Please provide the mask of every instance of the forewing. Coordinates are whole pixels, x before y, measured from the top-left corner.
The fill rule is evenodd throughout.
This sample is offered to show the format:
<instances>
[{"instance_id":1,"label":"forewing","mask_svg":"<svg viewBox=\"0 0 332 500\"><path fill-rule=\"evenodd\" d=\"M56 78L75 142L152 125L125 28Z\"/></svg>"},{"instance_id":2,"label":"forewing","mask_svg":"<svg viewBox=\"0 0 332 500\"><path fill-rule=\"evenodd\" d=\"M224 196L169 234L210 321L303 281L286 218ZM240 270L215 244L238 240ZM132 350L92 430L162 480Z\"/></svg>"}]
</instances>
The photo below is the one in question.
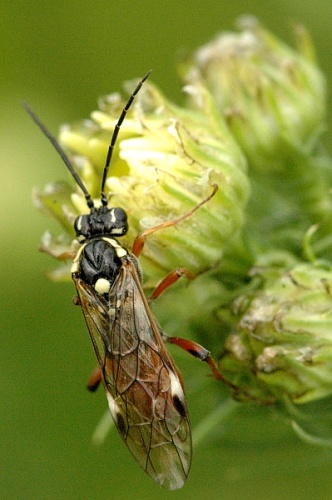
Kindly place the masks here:
<instances>
[{"instance_id":1,"label":"forewing","mask_svg":"<svg viewBox=\"0 0 332 500\"><path fill-rule=\"evenodd\" d=\"M189 472L191 461L191 436L188 415L182 385L175 365L164 346L141 287L134 263L128 257L124 260L107 301L100 296L88 285L78 279L74 279L87 325L98 357L111 413L120 434L135 458L148 474L165 488L176 489L182 486Z\"/></svg>"}]
</instances>

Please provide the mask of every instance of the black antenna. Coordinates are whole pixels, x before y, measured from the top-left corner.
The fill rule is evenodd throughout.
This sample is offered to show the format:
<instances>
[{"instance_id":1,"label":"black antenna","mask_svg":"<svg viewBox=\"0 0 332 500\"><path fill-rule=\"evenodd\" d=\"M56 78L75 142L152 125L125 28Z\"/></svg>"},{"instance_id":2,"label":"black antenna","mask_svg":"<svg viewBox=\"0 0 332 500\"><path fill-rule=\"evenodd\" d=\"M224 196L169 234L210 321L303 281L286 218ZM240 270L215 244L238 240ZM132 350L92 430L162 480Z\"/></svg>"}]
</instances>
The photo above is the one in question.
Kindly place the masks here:
<instances>
[{"instance_id":1,"label":"black antenna","mask_svg":"<svg viewBox=\"0 0 332 500\"><path fill-rule=\"evenodd\" d=\"M94 207L94 204L89 193L86 188L84 184L75 170L68 157L58 142L55 138L32 110L27 102L23 101L22 103L26 110L37 125L43 133L49 140L64 162L75 180L83 192L85 196L88 207L91 209Z\"/></svg>"},{"instance_id":2,"label":"black antenna","mask_svg":"<svg viewBox=\"0 0 332 500\"><path fill-rule=\"evenodd\" d=\"M54 136L50 132L33 111L27 102L22 101L22 103L28 113L46 137L51 143L60 156L85 196L87 204L90 210L95 207L90 194L70 161L69 158ZM149 70L138 84L130 97L119 118L115 126L108 150L103 175L101 187L101 201L103 206L107 206L108 201L104 191L106 180L113 152L120 128L127 113L134 99L145 81L149 76L152 70Z\"/></svg>"},{"instance_id":3,"label":"black antenna","mask_svg":"<svg viewBox=\"0 0 332 500\"><path fill-rule=\"evenodd\" d=\"M108 150L103 175L101 187L101 201L103 206L107 206L108 202L107 198L104 192L105 185L109 168L111 161L113 152L120 129L126 115L131 105L142 86L146 80L149 76L152 70L149 70L146 74L141 80L136 87L134 91L131 95L118 120L115 126L113 133Z\"/></svg>"}]
</instances>

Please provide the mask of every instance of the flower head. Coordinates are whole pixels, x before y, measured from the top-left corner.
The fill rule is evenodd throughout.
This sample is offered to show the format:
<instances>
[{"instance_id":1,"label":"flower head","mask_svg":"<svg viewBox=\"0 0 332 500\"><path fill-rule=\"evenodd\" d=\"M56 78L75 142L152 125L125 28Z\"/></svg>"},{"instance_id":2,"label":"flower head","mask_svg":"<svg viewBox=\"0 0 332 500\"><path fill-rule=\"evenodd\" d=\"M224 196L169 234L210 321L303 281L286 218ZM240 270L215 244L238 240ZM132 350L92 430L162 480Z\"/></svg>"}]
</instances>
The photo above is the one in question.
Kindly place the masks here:
<instances>
[{"instance_id":1,"label":"flower head","mask_svg":"<svg viewBox=\"0 0 332 500\"><path fill-rule=\"evenodd\" d=\"M271 396L280 401L286 396L296 403L306 403L332 394L332 300L331 294L332 286L331 266L319 266L299 262L288 269L256 269L255 274L256 286L249 292L242 294L233 303L233 313L236 326L226 341L226 353L221 364L225 369L236 373L240 385L249 386L252 393L263 400L268 400Z\"/></svg>"},{"instance_id":2,"label":"flower head","mask_svg":"<svg viewBox=\"0 0 332 500\"><path fill-rule=\"evenodd\" d=\"M243 223L243 214L249 191L244 158L216 109L208 92L202 88L194 88L201 101L201 110L187 110L171 104L153 84L146 83L124 121L121 128L114 152L106 185L106 194L109 199L109 205L122 207L127 211L130 224L129 234L121 240L129 249L135 237L142 230L180 216L191 210L213 191L212 185L217 184L220 188L211 201L199 209L194 216L173 227L163 230L148 238L143 257L143 267L148 276L159 277L179 266L188 268L196 274L215 266L221 259L225 248L238 234ZM114 126L125 104L118 94L112 94L100 100L100 109L92 113L91 119L72 126L63 127L60 136L60 143L69 151L73 164L91 195L99 202L101 180L107 151ZM50 191L37 195L38 204L56 216L72 237L71 225L76 215L88 212L85 198L79 187L68 188L61 185L52 186L51 200ZM43 249L55 255L54 243L49 237ZM54 191L61 192L59 199L54 203Z\"/></svg>"},{"instance_id":3,"label":"flower head","mask_svg":"<svg viewBox=\"0 0 332 500\"><path fill-rule=\"evenodd\" d=\"M240 33L225 33L196 51L189 62L183 64L182 71L184 81L193 85L204 83L211 92L221 113L225 116L230 129L243 149L249 160L250 167L261 170L275 170L284 167L284 163L292 148L299 148L312 145L323 126L326 104L324 77L315 63L314 51L308 34L303 27L297 27L296 34L298 45L298 52L283 43L266 30L252 17L242 18Z\"/></svg>"}]
</instances>

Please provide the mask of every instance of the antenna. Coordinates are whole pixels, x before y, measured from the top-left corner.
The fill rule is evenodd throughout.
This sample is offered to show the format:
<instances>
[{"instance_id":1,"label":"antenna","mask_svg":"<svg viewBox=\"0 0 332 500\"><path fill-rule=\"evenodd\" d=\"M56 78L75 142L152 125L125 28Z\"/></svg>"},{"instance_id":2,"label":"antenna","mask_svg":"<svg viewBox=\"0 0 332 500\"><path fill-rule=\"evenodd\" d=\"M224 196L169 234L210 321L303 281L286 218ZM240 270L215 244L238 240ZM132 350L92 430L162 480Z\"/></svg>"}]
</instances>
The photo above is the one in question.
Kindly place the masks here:
<instances>
[{"instance_id":1,"label":"antenna","mask_svg":"<svg viewBox=\"0 0 332 500\"><path fill-rule=\"evenodd\" d=\"M60 156L78 185L84 194L86 199L86 202L90 210L95 207L90 194L78 174L75 170L69 158L55 137L50 132L31 108L27 102L22 101L23 106L45 136L51 143ZM149 76L151 72L150 69L138 84L126 104L115 126L109 146L104 169L101 187L101 201L103 206L107 206L108 201L104 191L106 180L113 152L115 146L119 131L126 115L134 99L145 81Z\"/></svg>"},{"instance_id":2,"label":"antenna","mask_svg":"<svg viewBox=\"0 0 332 500\"><path fill-rule=\"evenodd\" d=\"M75 180L83 192L85 196L88 207L91 209L94 207L94 204L89 193L86 188L84 184L78 174L75 170L67 155L54 136L50 132L33 111L30 107L27 102L23 101L22 103L26 110L45 136L51 143L60 156Z\"/></svg>"},{"instance_id":3,"label":"antenna","mask_svg":"<svg viewBox=\"0 0 332 500\"><path fill-rule=\"evenodd\" d=\"M131 95L120 116L115 126L113 133L108 150L103 175L101 187L101 201L103 206L107 206L108 202L107 198L104 192L105 185L109 168L111 162L112 156L120 128L129 109L136 96L144 83L149 76L152 70L149 70L146 74L141 80L136 87L134 91Z\"/></svg>"}]
</instances>

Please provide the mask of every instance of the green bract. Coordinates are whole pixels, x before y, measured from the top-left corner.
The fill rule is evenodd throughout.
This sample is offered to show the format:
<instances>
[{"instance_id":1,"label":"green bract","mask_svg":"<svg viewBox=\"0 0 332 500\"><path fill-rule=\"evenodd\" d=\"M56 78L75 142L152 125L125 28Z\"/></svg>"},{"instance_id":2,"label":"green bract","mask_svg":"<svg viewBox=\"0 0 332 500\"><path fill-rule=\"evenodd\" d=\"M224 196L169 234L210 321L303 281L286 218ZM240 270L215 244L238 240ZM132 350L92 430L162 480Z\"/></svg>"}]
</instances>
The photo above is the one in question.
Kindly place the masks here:
<instances>
[{"instance_id":1,"label":"green bract","mask_svg":"<svg viewBox=\"0 0 332 500\"><path fill-rule=\"evenodd\" d=\"M241 295L233 302L232 309L234 324L234 332L225 340L226 351L221 364L224 369L235 376L240 386L263 401L268 401L272 398L281 401L287 396L296 403L303 403L332 395L332 267L300 263L287 269L269 268L255 269L254 285L250 291Z\"/></svg>"},{"instance_id":2,"label":"green bract","mask_svg":"<svg viewBox=\"0 0 332 500\"><path fill-rule=\"evenodd\" d=\"M316 63L313 48L308 33L299 25L295 31L297 50L291 48L275 37L252 18L243 18L240 33L225 32L208 44L200 48L186 61L181 64L182 79L193 88L205 85L211 93L219 110L248 160L252 197L249 204L246 228L255 247L272 248L276 246L301 255L303 236L312 224L318 224L317 238L329 238L332 231L332 200L330 191L331 177L331 163L325 153L321 143L321 136L326 127L324 122L326 111L326 85L324 77ZM188 104L195 109L199 104L193 92ZM331 258L331 249L323 256Z\"/></svg>"},{"instance_id":3,"label":"green bract","mask_svg":"<svg viewBox=\"0 0 332 500\"><path fill-rule=\"evenodd\" d=\"M298 148L315 140L321 128L326 109L325 80L315 62L313 49L308 34L300 26L296 32L299 52L291 48L266 31L254 18L243 18L241 33L222 33L219 37L196 51L191 60L182 66L183 79L193 85L204 83L209 89L214 97L220 112L224 115L231 130L247 156L251 167L260 170L271 171L285 168L285 162L292 148Z\"/></svg>"}]
</instances>

